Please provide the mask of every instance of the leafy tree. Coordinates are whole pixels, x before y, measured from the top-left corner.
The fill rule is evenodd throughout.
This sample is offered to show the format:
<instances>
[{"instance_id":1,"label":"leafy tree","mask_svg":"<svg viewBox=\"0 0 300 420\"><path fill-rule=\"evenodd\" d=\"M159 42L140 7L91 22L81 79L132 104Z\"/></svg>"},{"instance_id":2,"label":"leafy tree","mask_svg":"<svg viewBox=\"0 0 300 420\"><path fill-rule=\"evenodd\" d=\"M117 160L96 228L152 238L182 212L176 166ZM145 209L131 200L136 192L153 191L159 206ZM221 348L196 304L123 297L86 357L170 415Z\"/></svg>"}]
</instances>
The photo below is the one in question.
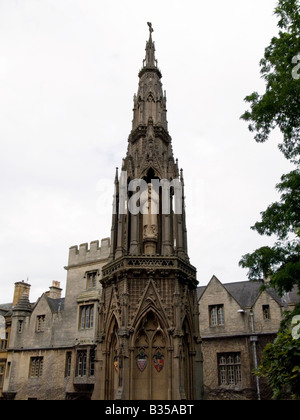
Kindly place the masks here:
<instances>
[{"instance_id":1,"label":"leafy tree","mask_svg":"<svg viewBox=\"0 0 300 420\"><path fill-rule=\"evenodd\" d=\"M300 399L300 339L293 338L290 328L285 327L280 330L274 342L269 344L264 348L262 363L257 370L256 374L261 377L266 377L269 385L273 391L273 399L280 399L291 396L294 399Z\"/></svg>"},{"instance_id":2,"label":"leafy tree","mask_svg":"<svg viewBox=\"0 0 300 420\"><path fill-rule=\"evenodd\" d=\"M266 90L264 94L260 96L256 91L244 99L250 104L250 109L243 114L241 118L249 122L249 130L255 133L255 140L258 142L264 142L268 139L271 132L275 127L279 127L283 135L283 142L278 146L286 158L294 162L299 162L300 150L300 65L297 64L300 62L300 7L299 0L280 0L275 10L275 15L279 17L278 25L280 29L278 37L273 37L270 44L265 50L264 58L260 62L261 74L266 83Z\"/></svg>"},{"instance_id":3,"label":"leafy tree","mask_svg":"<svg viewBox=\"0 0 300 420\"><path fill-rule=\"evenodd\" d=\"M261 74L266 83L266 91L262 96L255 92L245 98L246 102L250 104L250 109L240 117L249 123L248 129L255 134L254 138L258 142L265 142L274 128L278 127L282 133L283 139L279 146L285 157L296 165L296 169L281 177L281 182L275 186L280 195L280 200L270 205L261 215L261 220L251 227L261 235L276 235L277 241L273 247L265 246L243 256L239 263L241 267L248 268L248 276L250 280L269 279L265 287L275 287L281 295L292 290L296 284L300 290L300 137L300 7L299 0L279 0L275 13L279 20L278 25L280 30L278 37L273 37L270 44L265 50L264 58L260 62ZM297 305L292 314L287 315L274 342L267 345L264 351L262 362L256 373L260 376L265 376L273 392L273 397L279 399L286 393L300 400L300 338L295 338L291 332L291 318L300 313L300 305Z\"/></svg>"},{"instance_id":4,"label":"leafy tree","mask_svg":"<svg viewBox=\"0 0 300 420\"><path fill-rule=\"evenodd\" d=\"M268 139L272 129L279 127L283 135L283 140L279 147L286 157L296 165L297 169L281 177L281 182L275 186L281 196L279 201L272 204L261 214L262 219L251 227L261 235L276 235L278 239L273 247L264 246L250 254L244 255L239 263L243 267L249 269L248 276L250 280L262 279L271 279L271 286L278 288L280 293L291 290L295 284L300 286L300 245L296 235L300 236L300 4L299 0L280 0L274 12L278 19L279 35L272 38L270 44L265 50L264 57L260 63L262 77L266 82L266 91L262 96L255 92L245 98L246 102L250 103L250 111L246 111L241 118L249 122L249 130L255 133L255 140L262 143ZM295 65L299 60L299 65Z\"/></svg>"},{"instance_id":5,"label":"leafy tree","mask_svg":"<svg viewBox=\"0 0 300 420\"><path fill-rule=\"evenodd\" d=\"M268 207L266 211L261 213L262 217L262 221L255 224L253 228L261 235L271 235L275 232L280 240L286 238L289 233L295 233L300 225L300 171L295 170L287 174L282 176L280 183L276 185L277 191L281 193L280 202L277 202Z\"/></svg>"},{"instance_id":6,"label":"leafy tree","mask_svg":"<svg viewBox=\"0 0 300 420\"><path fill-rule=\"evenodd\" d=\"M299 228L300 222L300 172L296 170L281 177L281 183L276 186L277 190L281 192L281 199L268 207L266 211L261 213L263 219L251 227L262 235L277 234L278 240L273 247L264 246L249 254L244 255L240 262L241 266L249 269L248 276L250 280L267 279L271 281L264 286L276 288L281 295L292 290L296 284L300 291L300 242L294 233L300 236ZM291 318L300 313L300 305L298 305L293 312L286 317L274 342L267 345L263 353L262 362L255 374L266 377L268 383L273 392L273 398L278 399L289 396L295 399L300 399L300 338L296 339L292 337L290 325Z\"/></svg>"},{"instance_id":7,"label":"leafy tree","mask_svg":"<svg viewBox=\"0 0 300 420\"><path fill-rule=\"evenodd\" d=\"M272 204L265 211L261 213L262 220L251 227L262 235L277 235L278 240L273 247L265 246L258 249L251 253L244 255L239 263L244 268L249 268L248 274L249 280L259 280L263 278L270 280L270 285L277 288L280 294L292 290L294 285L298 285L300 291L300 243L295 234L300 226L300 172L296 170L281 177L281 182L275 187L281 194L280 201Z\"/></svg>"}]
</instances>

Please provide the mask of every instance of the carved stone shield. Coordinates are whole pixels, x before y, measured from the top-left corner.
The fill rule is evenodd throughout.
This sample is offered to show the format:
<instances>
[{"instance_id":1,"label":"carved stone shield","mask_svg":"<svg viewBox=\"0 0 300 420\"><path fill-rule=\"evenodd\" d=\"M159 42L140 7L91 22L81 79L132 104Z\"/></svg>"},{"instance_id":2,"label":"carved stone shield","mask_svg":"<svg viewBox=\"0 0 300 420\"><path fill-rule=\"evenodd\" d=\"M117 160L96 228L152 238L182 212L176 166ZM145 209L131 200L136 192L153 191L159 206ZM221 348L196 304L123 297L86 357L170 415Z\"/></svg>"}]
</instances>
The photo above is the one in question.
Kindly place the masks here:
<instances>
[{"instance_id":1,"label":"carved stone shield","mask_svg":"<svg viewBox=\"0 0 300 420\"><path fill-rule=\"evenodd\" d=\"M141 351L138 356L137 360L137 364L140 371L143 372L145 369L147 365L147 358L144 352L142 351Z\"/></svg>"},{"instance_id":2,"label":"carved stone shield","mask_svg":"<svg viewBox=\"0 0 300 420\"><path fill-rule=\"evenodd\" d=\"M114 368L116 373L118 373L119 363L118 362L118 358L116 355L114 358Z\"/></svg>"},{"instance_id":3,"label":"carved stone shield","mask_svg":"<svg viewBox=\"0 0 300 420\"><path fill-rule=\"evenodd\" d=\"M154 357L154 366L157 372L159 372L163 369L164 365L164 356L159 352L158 351Z\"/></svg>"}]
</instances>

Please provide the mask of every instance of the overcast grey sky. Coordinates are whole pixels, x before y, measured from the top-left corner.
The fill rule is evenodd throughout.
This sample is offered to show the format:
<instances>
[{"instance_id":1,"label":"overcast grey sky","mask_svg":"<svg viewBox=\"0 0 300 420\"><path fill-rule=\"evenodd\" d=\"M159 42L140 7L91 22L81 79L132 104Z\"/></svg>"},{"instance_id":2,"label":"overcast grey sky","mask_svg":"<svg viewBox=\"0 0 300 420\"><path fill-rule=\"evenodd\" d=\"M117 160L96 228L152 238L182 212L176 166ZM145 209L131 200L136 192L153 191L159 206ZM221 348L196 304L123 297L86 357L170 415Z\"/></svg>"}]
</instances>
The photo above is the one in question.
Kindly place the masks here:
<instances>
[{"instance_id":1,"label":"overcast grey sky","mask_svg":"<svg viewBox=\"0 0 300 420\"><path fill-rule=\"evenodd\" d=\"M156 57L163 75L163 88L167 91L169 132L172 137L174 154L184 171L186 188L188 240L191 263L197 267L199 284L206 285L214 273L223 282L247 280L246 272L237 266L242 255L273 240L259 237L250 227L259 217L259 213L279 197L274 188L281 175L292 168L276 147L282 136L277 131L267 144L256 144L240 116L247 107L242 99L255 90L263 92L264 84L259 75L259 62L272 36L278 34L277 21L273 14L276 0L186 0L153 0L149 2L138 0L0 0L0 140L1 144L0 167L0 303L11 302L14 282L28 279L31 286L31 301L35 300L57 279L65 290L66 273L69 247L109 236L114 174L126 153L132 118L133 94L137 92L138 72L142 65L148 33L146 22L151 21L154 28L153 38L156 45Z\"/></svg>"}]
</instances>

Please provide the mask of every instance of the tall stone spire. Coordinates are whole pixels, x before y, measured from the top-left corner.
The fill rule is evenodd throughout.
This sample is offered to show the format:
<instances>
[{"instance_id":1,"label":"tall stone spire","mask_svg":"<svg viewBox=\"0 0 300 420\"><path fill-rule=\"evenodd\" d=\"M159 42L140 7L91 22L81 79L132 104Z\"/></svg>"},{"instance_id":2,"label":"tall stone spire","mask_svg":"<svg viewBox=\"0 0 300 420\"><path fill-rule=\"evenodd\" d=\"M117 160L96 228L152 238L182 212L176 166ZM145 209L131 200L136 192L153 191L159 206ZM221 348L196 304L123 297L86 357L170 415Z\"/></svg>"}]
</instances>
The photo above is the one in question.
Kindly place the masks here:
<instances>
[{"instance_id":1,"label":"tall stone spire","mask_svg":"<svg viewBox=\"0 0 300 420\"><path fill-rule=\"evenodd\" d=\"M133 124L128 140L127 154L123 160L121 176L122 180L118 186L119 194L115 195L115 201L114 205L117 215L113 216L111 244L111 259L116 259L126 255L142 255L146 254L177 255L188 261L186 234L184 197L179 194L180 201L176 200L177 194L183 191L183 181L178 169L178 160L173 157L172 140L168 131L166 115L166 96L163 92L161 80L162 75L157 66L154 43L152 39L153 26L148 22L150 32L149 39L146 44L146 57L143 62L143 66L139 73L139 82L137 95L134 95ZM146 195L151 198L148 208L152 202L151 217L146 215L142 208L139 214L132 214L128 209L124 211L124 202L128 203L133 195L131 191L125 191L130 182L136 179L143 180L148 186L148 192L142 195L141 199ZM163 211L161 201L163 193L168 194L167 201L168 212ZM160 190L153 191L152 180L160 182ZM157 195L157 204L155 205L154 195L155 191ZM168 184L169 190L164 189ZM174 209L177 204L177 211Z\"/></svg>"},{"instance_id":2,"label":"tall stone spire","mask_svg":"<svg viewBox=\"0 0 300 420\"><path fill-rule=\"evenodd\" d=\"M171 140L168 130L166 115L166 96L163 92L161 80L162 76L157 64L152 36L153 31L152 24L148 23L150 33L146 46L146 54L139 76L138 92L134 97L132 130L129 135L127 153L123 160L121 173L116 172L111 237L111 251L109 261L102 269L102 308L99 317L97 356L97 378L93 399L131 399L135 400L154 399L200 399L202 395L202 356L198 314L196 269L189 263L186 234L183 172L178 170L178 161L174 159Z\"/></svg>"},{"instance_id":3,"label":"tall stone spire","mask_svg":"<svg viewBox=\"0 0 300 420\"><path fill-rule=\"evenodd\" d=\"M149 35L149 39L146 44L146 55L143 61L143 66L139 73L139 85L137 95L134 95L134 112L132 129L134 129L141 124L144 125L148 124L149 118L153 120L153 124L159 124L167 131L166 106L166 96L162 89L162 85L161 81L162 75L158 67L156 58L155 57L155 45L152 39L152 33L153 31L152 24L148 23L150 31Z\"/></svg>"}]
</instances>

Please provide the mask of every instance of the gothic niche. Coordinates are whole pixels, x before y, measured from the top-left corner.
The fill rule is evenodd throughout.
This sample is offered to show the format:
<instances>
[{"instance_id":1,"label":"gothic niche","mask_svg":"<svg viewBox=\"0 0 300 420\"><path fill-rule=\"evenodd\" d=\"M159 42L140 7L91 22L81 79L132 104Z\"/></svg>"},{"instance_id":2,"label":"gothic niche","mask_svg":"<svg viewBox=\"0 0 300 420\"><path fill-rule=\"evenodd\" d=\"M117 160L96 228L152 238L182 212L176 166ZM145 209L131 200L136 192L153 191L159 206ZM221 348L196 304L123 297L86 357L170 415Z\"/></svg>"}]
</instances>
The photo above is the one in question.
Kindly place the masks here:
<instances>
[{"instance_id":1,"label":"gothic niche","mask_svg":"<svg viewBox=\"0 0 300 420\"><path fill-rule=\"evenodd\" d=\"M167 355L166 336L156 315L150 310L144 317L140 323L140 326L137 332L135 340L134 360L132 380L133 380L132 388L134 393L134 399L160 400L168 398L167 391L168 390L167 375L168 368L167 365L168 359Z\"/></svg>"},{"instance_id":2,"label":"gothic niche","mask_svg":"<svg viewBox=\"0 0 300 420\"><path fill-rule=\"evenodd\" d=\"M113 318L108 335L107 349L108 351L108 358L107 360L108 364L107 368L108 374L107 392L106 399L110 400L115 399L118 388L121 384L122 376L120 371L122 368L122 356L120 353L120 349L118 333L118 325L114 316Z\"/></svg>"},{"instance_id":3,"label":"gothic niche","mask_svg":"<svg viewBox=\"0 0 300 420\"><path fill-rule=\"evenodd\" d=\"M180 377L181 387L181 395L182 399L192 399L192 392L191 394L192 386L192 380L193 382L192 373L191 353L192 353L191 333L187 319L185 319L183 325L182 330L183 332L182 343L179 360L180 360L180 373L181 379Z\"/></svg>"},{"instance_id":4,"label":"gothic niche","mask_svg":"<svg viewBox=\"0 0 300 420\"><path fill-rule=\"evenodd\" d=\"M148 182L148 189L141 194L141 199L143 219L143 233L144 253L150 255L156 254L157 243L158 235L158 215L159 197L156 191L152 188L152 184Z\"/></svg>"},{"instance_id":5,"label":"gothic niche","mask_svg":"<svg viewBox=\"0 0 300 420\"><path fill-rule=\"evenodd\" d=\"M147 176L143 178L147 182L148 188L147 190L143 191L140 198L141 202L143 227L143 246L144 254L149 255L154 255L157 253L158 231L159 200L159 196L153 187L152 182L151 184L152 179L157 179L152 168L150 168L147 173Z\"/></svg>"}]
</instances>

